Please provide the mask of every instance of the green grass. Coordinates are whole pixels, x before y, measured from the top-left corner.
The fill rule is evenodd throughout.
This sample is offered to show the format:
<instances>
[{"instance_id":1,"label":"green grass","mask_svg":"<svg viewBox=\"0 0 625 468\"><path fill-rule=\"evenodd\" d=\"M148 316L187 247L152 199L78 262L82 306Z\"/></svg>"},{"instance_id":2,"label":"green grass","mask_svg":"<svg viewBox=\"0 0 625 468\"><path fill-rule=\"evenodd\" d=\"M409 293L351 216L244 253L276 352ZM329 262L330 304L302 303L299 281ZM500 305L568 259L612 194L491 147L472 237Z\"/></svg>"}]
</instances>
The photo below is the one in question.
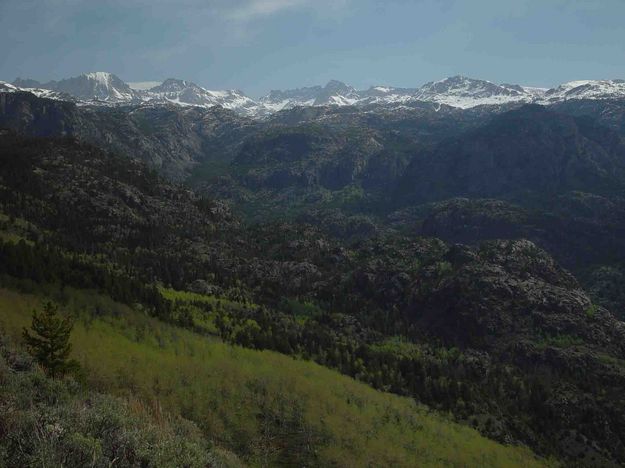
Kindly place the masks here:
<instances>
[{"instance_id":1,"label":"green grass","mask_svg":"<svg viewBox=\"0 0 625 468\"><path fill-rule=\"evenodd\" d=\"M15 232L0 231L0 240L6 242L10 242L15 244L19 243L20 240L23 240L29 244L32 244L32 242L26 239L18 234L14 233Z\"/></svg>"},{"instance_id":2,"label":"green grass","mask_svg":"<svg viewBox=\"0 0 625 468\"><path fill-rule=\"evenodd\" d=\"M99 391L120 395L132 395L196 422L210 440L235 452L252 465L367 466L544 466L527 448L506 447L484 438L471 428L456 424L407 398L382 393L321 366L268 351L255 351L227 345L215 338L201 336L160 322L94 293L66 289L64 310L79 317L72 335L73 355L86 369L90 386ZM17 341L22 327L30 323L32 309L41 306L42 297L0 289L0 326Z\"/></svg>"},{"instance_id":3,"label":"green grass","mask_svg":"<svg viewBox=\"0 0 625 468\"><path fill-rule=\"evenodd\" d=\"M593 319L595 316L599 308L598 305L592 304L585 310L585 313L588 319Z\"/></svg>"},{"instance_id":4,"label":"green grass","mask_svg":"<svg viewBox=\"0 0 625 468\"><path fill-rule=\"evenodd\" d=\"M33 229L32 225L26 221L20 218L12 219L7 215L0 211L0 241L18 243L21 239L32 245L32 241L27 239L25 236L28 231Z\"/></svg>"},{"instance_id":5,"label":"green grass","mask_svg":"<svg viewBox=\"0 0 625 468\"><path fill-rule=\"evenodd\" d=\"M625 370L625 360L614 357L604 353L599 352L597 355L598 360L605 364L624 370Z\"/></svg>"},{"instance_id":6,"label":"green grass","mask_svg":"<svg viewBox=\"0 0 625 468\"><path fill-rule=\"evenodd\" d=\"M579 337L566 334L560 334L556 335L545 336L537 343L540 348L545 348L549 346L559 348L565 349L577 346L581 346L584 345L584 340Z\"/></svg>"},{"instance_id":7,"label":"green grass","mask_svg":"<svg viewBox=\"0 0 625 468\"><path fill-rule=\"evenodd\" d=\"M179 301L185 303L201 303L215 305L220 304L234 306L240 306L239 303L221 297L196 293L188 291L178 291L170 288L160 287L158 288L164 298L174 301Z\"/></svg>"},{"instance_id":8,"label":"green grass","mask_svg":"<svg viewBox=\"0 0 625 468\"><path fill-rule=\"evenodd\" d=\"M393 354L407 358L417 357L421 355L422 351L419 346L400 337L390 337L380 343L372 345L371 349L376 352Z\"/></svg>"},{"instance_id":9,"label":"green grass","mask_svg":"<svg viewBox=\"0 0 625 468\"><path fill-rule=\"evenodd\" d=\"M207 334L218 335L218 330L215 324L216 310L239 311L247 305L218 296L200 294L188 291L179 291L169 288L159 287L159 290L163 297L174 302L174 316L180 316L182 311L186 311L191 319L190 327L203 334ZM248 304L250 307L254 304Z\"/></svg>"}]
</instances>

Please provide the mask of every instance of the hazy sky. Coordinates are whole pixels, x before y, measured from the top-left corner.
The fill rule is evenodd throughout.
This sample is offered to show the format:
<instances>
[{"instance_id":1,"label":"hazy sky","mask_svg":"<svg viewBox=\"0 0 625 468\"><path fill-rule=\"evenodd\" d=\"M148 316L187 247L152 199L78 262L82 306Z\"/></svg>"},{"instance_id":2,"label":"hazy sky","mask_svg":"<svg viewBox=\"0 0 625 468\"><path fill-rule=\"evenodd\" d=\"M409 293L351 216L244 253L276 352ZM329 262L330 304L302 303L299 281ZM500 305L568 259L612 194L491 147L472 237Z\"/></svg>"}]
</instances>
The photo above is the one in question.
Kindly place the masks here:
<instances>
[{"instance_id":1,"label":"hazy sky","mask_svg":"<svg viewBox=\"0 0 625 468\"><path fill-rule=\"evenodd\" d=\"M0 0L0 79L11 81L18 76L46 80L74 76L86 71L111 71L126 81L159 80L170 77L188 79L211 89L238 88L255 97L270 90L321 84L335 78L361 88L376 84L412 87L450 75L459 74L501 82L546 86L577 79L625 78L625 0L213 0Z\"/></svg>"}]
</instances>

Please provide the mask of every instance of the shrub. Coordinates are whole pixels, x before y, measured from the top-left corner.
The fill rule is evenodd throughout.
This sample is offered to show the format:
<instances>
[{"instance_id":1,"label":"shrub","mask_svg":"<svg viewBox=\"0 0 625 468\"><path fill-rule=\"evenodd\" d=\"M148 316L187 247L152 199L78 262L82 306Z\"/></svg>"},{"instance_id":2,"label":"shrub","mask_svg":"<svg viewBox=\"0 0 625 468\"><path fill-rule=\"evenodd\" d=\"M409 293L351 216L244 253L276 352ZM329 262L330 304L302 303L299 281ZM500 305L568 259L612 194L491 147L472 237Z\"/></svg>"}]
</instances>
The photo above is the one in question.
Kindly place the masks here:
<instances>
[{"instance_id":1,"label":"shrub","mask_svg":"<svg viewBox=\"0 0 625 468\"><path fill-rule=\"evenodd\" d=\"M586 316L590 319L594 318L598 310L598 306L594 304L590 304L590 305L585 311Z\"/></svg>"},{"instance_id":2,"label":"shrub","mask_svg":"<svg viewBox=\"0 0 625 468\"><path fill-rule=\"evenodd\" d=\"M9 348L0 341L0 466L90 466L97 467L120 466L163 467L167 466L190 467L224 466L223 456L212 452L208 443L194 424L183 419L154 412L138 401L127 401L106 395L85 391L71 379L52 379L36 368L28 358Z\"/></svg>"}]
</instances>

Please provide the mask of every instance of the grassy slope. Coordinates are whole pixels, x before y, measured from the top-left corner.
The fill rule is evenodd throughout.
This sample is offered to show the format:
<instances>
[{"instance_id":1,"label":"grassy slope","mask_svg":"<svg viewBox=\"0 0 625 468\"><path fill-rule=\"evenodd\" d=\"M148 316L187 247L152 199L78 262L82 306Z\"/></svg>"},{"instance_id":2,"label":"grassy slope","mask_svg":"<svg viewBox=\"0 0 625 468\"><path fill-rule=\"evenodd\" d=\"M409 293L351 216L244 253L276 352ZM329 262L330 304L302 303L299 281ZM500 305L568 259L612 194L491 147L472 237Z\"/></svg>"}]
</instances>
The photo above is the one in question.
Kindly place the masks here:
<instances>
[{"instance_id":1,"label":"grassy slope","mask_svg":"<svg viewBox=\"0 0 625 468\"><path fill-rule=\"evenodd\" d=\"M132 393L155 405L193 420L218 444L233 450L254 464L319 464L325 466L541 466L526 448L505 447L482 437L474 430L453 423L406 398L381 393L340 374L309 362L300 361L272 352L261 352L234 347L151 319L101 296L82 291L66 291L66 309L80 316L73 333L74 355L88 371L90 384L99 390L120 394ZM0 326L10 335L18 338L21 327L29 323L32 310L41 304L41 297L0 289Z\"/></svg>"}]
</instances>

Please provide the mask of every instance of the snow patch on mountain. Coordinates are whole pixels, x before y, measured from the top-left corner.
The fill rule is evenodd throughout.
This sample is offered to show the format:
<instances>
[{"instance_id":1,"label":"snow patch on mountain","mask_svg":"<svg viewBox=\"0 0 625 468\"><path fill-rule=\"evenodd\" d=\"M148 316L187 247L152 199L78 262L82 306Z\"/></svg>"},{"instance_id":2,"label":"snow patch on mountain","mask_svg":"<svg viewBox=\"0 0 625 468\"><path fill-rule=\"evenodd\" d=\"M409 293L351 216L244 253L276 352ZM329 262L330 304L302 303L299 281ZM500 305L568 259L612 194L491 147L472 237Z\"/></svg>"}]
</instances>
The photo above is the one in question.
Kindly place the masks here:
<instances>
[{"instance_id":1,"label":"snow patch on mountain","mask_svg":"<svg viewBox=\"0 0 625 468\"><path fill-rule=\"evenodd\" d=\"M443 104L461 108L467 108L483 105L497 105L515 102L532 102L546 91L539 88L525 88L518 85L503 84L499 85L487 81L473 79L461 76L456 76L428 83L419 88L398 88L380 85L362 91L358 91L340 82L332 81L324 87L314 87L283 91L273 91L260 99L260 103L273 112L298 106L311 105L319 106L324 105L338 106L353 105L405 105L412 102L421 101Z\"/></svg>"},{"instance_id":2,"label":"snow patch on mountain","mask_svg":"<svg viewBox=\"0 0 625 468\"><path fill-rule=\"evenodd\" d=\"M89 72L78 76L58 81L53 81L41 85L42 88L71 95L83 102L87 102L91 101L109 103L126 103L139 101L139 97L136 91L132 90L125 82L115 75L107 72Z\"/></svg>"},{"instance_id":3,"label":"snow patch on mountain","mask_svg":"<svg viewBox=\"0 0 625 468\"><path fill-rule=\"evenodd\" d=\"M539 97L544 95L549 89L550 88L536 87L522 86L522 89L527 93L534 96Z\"/></svg>"},{"instance_id":4,"label":"snow patch on mountain","mask_svg":"<svg viewBox=\"0 0 625 468\"><path fill-rule=\"evenodd\" d=\"M250 98L240 91L236 90L225 90L215 91L209 90L188 81L171 78L143 92L142 97L143 101L155 103L162 102L166 102L181 105L186 105L202 107L212 107L217 105L248 115L256 115L261 114L258 103Z\"/></svg>"},{"instance_id":5,"label":"snow patch on mountain","mask_svg":"<svg viewBox=\"0 0 625 468\"><path fill-rule=\"evenodd\" d=\"M444 104L465 109L482 105L495 105L516 102L529 102L533 101L533 95L520 86L505 84L500 85L484 80L478 80L461 76L454 76L438 81L427 83L418 90L412 99Z\"/></svg>"},{"instance_id":6,"label":"snow patch on mountain","mask_svg":"<svg viewBox=\"0 0 625 468\"><path fill-rule=\"evenodd\" d=\"M113 75L107 72L91 72L89 73L85 73L83 76L89 80L92 80L98 83L99 86L106 88L112 88Z\"/></svg>"},{"instance_id":7,"label":"snow patch on mountain","mask_svg":"<svg viewBox=\"0 0 625 468\"><path fill-rule=\"evenodd\" d=\"M606 99L625 98L625 80L581 80L568 82L552 89L495 83L461 76L455 76L427 83L419 88L399 88L382 85L373 86L365 90L358 90L340 81L332 80L324 86L316 86L287 90L274 90L256 101L238 90L209 90L189 81L171 78L161 82L151 81L127 83L109 72L89 72L73 78L45 83L19 78L12 84L0 81L0 92L28 91L40 97L75 101L80 105L112 105L145 103L203 107L221 106L247 116L260 117L296 107L325 106L385 106L390 110L418 105L422 103L431 103L465 109L483 105L500 105L512 103L537 103L546 105L570 99Z\"/></svg>"},{"instance_id":8,"label":"snow patch on mountain","mask_svg":"<svg viewBox=\"0 0 625 468\"><path fill-rule=\"evenodd\" d=\"M604 99L625 98L625 80L578 80L565 83L555 88L546 91L542 100L545 103L550 103L573 99Z\"/></svg>"},{"instance_id":9,"label":"snow patch on mountain","mask_svg":"<svg viewBox=\"0 0 625 468\"><path fill-rule=\"evenodd\" d=\"M0 92L12 93L17 92L28 92L38 97L42 98L46 98L59 100L72 101L74 100L72 96L54 91L53 90L35 87L31 88L17 86L10 83L6 82L0 80Z\"/></svg>"},{"instance_id":10,"label":"snow patch on mountain","mask_svg":"<svg viewBox=\"0 0 625 468\"><path fill-rule=\"evenodd\" d=\"M5 92L16 92L20 90L18 87L7 82L0 80L0 91Z\"/></svg>"}]
</instances>

